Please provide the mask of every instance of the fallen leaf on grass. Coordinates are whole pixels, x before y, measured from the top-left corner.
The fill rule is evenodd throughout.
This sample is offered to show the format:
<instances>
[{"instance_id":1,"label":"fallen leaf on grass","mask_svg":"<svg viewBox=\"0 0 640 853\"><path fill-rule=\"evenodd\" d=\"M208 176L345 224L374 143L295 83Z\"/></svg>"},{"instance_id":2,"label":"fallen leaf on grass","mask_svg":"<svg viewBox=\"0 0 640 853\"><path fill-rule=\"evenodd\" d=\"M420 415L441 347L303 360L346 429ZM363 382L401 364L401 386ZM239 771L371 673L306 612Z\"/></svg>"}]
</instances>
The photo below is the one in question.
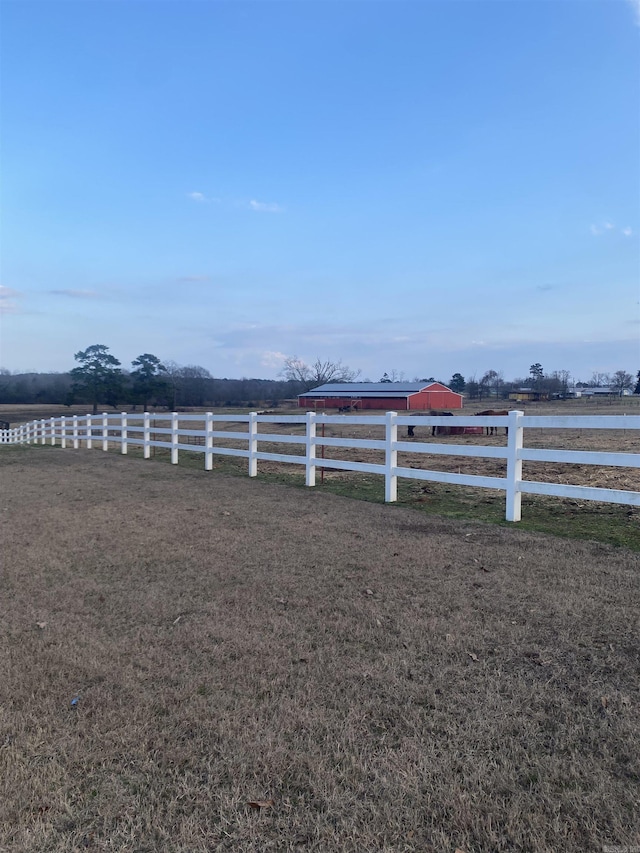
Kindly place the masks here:
<instances>
[{"instance_id":1,"label":"fallen leaf on grass","mask_svg":"<svg viewBox=\"0 0 640 853\"><path fill-rule=\"evenodd\" d=\"M47 623L43 621L41 622L36 622L36 626L40 629L44 629L46 627Z\"/></svg>"},{"instance_id":2,"label":"fallen leaf on grass","mask_svg":"<svg viewBox=\"0 0 640 853\"><path fill-rule=\"evenodd\" d=\"M471 652L467 652L468 655L473 661L478 662L479 658L478 657L475 653Z\"/></svg>"},{"instance_id":3,"label":"fallen leaf on grass","mask_svg":"<svg viewBox=\"0 0 640 853\"><path fill-rule=\"evenodd\" d=\"M366 595L371 596L374 594L372 590L368 588L364 591Z\"/></svg>"},{"instance_id":4,"label":"fallen leaf on grass","mask_svg":"<svg viewBox=\"0 0 640 853\"><path fill-rule=\"evenodd\" d=\"M178 622L182 619L182 615L180 615L174 620L173 620L172 624L174 625L178 624Z\"/></svg>"},{"instance_id":5,"label":"fallen leaf on grass","mask_svg":"<svg viewBox=\"0 0 640 853\"><path fill-rule=\"evenodd\" d=\"M602 696L600 701L603 708L605 709L608 707L609 701L607 696Z\"/></svg>"},{"instance_id":6,"label":"fallen leaf on grass","mask_svg":"<svg viewBox=\"0 0 640 853\"><path fill-rule=\"evenodd\" d=\"M273 806L275 802L272 798L268 800L260 800L248 801L247 805L253 809L257 810L269 808Z\"/></svg>"}]
</instances>

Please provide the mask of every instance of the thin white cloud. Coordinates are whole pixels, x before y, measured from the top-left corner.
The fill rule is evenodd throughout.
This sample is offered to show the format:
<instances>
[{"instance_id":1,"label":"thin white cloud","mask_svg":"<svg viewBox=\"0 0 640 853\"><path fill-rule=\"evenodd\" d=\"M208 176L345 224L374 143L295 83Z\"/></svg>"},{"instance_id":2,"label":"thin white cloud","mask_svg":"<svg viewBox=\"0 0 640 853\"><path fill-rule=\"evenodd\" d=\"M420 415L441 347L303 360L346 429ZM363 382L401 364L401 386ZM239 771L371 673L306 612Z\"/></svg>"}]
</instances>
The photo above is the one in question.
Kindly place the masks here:
<instances>
[{"instance_id":1,"label":"thin white cloud","mask_svg":"<svg viewBox=\"0 0 640 853\"><path fill-rule=\"evenodd\" d=\"M635 21L636 25L640 27L640 0L626 0L629 4L634 12L635 16Z\"/></svg>"},{"instance_id":2,"label":"thin white cloud","mask_svg":"<svg viewBox=\"0 0 640 853\"><path fill-rule=\"evenodd\" d=\"M58 296L62 296L81 299L89 299L98 298L99 294L95 291L91 290L75 289L57 289L49 291L50 294Z\"/></svg>"},{"instance_id":3,"label":"thin white cloud","mask_svg":"<svg viewBox=\"0 0 640 853\"><path fill-rule=\"evenodd\" d=\"M19 309L17 300L21 295L19 292L6 286L0 285L0 314L5 314L18 313Z\"/></svg>"},{"instance_id":4,"label":"thin white cloud","mask_svg":"<svg viewBox=\"0 0 640 853\"><path fill-rule=\"evenodd\" d=\"M187 275L187 276L178 277L178 281L184 283L203 283L211 281L211 276L207 275Z\"/></svg>"},{"instance_id":5,"label":"thin white cloud","mask_svg":"<svg viewBox=\"0 0 640 853\"><path fill-rule=\"evenodd\" d=\"M279 213L284 211L283 207L276 203L266 203L255 200L251 200L248 205L250 209L256 212L267 213Z\"/></svg>"},{"instance_id":6,"label":"thin white cloud","mask_svg":"<svg viewBox=\"0 0 640 853\"><path fill-rule=\"evenodd\" d=\"M288 355L278 351L264 351L261 355L261 365L267 368L281 368Z\"/></svg>"},{"instance_id":7,"label":"thin white cloud","mask_svg":"<svg viewBox=\"0 0 640 853\"><path fill-rule=\"evenodd\" d=\"M217 203L221 202L221 199L216 197L210 197L203 193L199 191L193 191L186 194L189 199L194 202L198 204L204 204Z\"/></svg>"},{"instance_id":8,"label":"thin white cloud","mask_svg":"<svg viewBox=\"0 0 640 853\"><path fill-rule=\"evenodd\" d=\"M633 232L631 228L628 226L624 228L617 228L613 222L605 221L599 224L592 224L590 227L590 232L593 236L598 237L608 232L622 233L625 237L632 236Z\"/></svg>"}]
</instances>

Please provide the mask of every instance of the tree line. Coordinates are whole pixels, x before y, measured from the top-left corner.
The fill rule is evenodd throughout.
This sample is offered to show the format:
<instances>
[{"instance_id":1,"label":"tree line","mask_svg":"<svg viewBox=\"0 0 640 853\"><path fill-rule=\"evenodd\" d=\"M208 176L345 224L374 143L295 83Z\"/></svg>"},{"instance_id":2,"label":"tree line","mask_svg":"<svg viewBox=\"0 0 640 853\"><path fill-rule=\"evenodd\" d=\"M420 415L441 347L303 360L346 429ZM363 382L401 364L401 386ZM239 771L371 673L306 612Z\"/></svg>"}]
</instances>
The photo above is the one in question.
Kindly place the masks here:
<instances>
[{"instance_id":1,"label":"tree line","mask_svg":"<svg viewBox=\"0 0 640 853\"><path fill-rule=\"evenodd\" d=\"M162 408L170 411L182 408L210 406L242 407L261 404L278 405L281 401L294 398L299 391L297 383L285 379L275 380L250 378L234 379L214 378L206 368L198 365L180 365L173 361L163 361L152 353L143 353L132 361L130 369L123 368L121 362L111 354L107 346L97 344L75 354L78 366L66 373L13 373L0 368L0 403L19 404L88 405L96 414L98 406L116 408L124 406L143 409Z\"/></svg>"},{"instance_id":2,"label":"tree line","mask_svg":"<svg viewBox=\"0 0 640 853\"><path fill-rule=\"evenodd\" d=\"M318 358L311 365L296 356L286 357L279 380L249 378L233 379L214 378L207 369L198 365L179 365L172 361L163 361L152 353L143 353L132 361L130 369L125 369L105 344L95 344L73 355L78 365L67 373L44 373L14 374L0 368L0 403L91 405L95 414L99 406L160 407L172 410L188 407L219 406L242 407L266 405L276 407L285 400L293 400L296 395L328 382L354 382L362 371L353 369L341 361ZM627 390L640 395L640 370L635 378L623 369L611 374L596 372L586 381L573 379L568 370L557 370L547 373L538 361L530 367L528 376L506 381L501 371L488 370L481 376L465 377L457 371L449 380L415 376L413 381L438 381L470 399L481 400L486 398L507 399L510 393L521 388L529 388L561 399L574 389L606 386L621 394ZM391 369L377 381L384 383L405 381L404 373Z\"/></svg>"}]
</instances>

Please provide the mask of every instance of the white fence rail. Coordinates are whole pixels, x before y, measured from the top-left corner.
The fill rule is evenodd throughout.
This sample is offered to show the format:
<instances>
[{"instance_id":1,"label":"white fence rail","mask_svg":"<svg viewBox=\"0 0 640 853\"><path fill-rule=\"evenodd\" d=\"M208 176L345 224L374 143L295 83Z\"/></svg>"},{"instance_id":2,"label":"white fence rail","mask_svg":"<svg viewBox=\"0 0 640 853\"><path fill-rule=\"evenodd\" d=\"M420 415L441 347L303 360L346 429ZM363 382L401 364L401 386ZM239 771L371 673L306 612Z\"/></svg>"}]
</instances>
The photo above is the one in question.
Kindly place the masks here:
<instances>
[{"instance_id":1,"label":"white fence rail","mask_svg":"<svg viewBox=\"0 0 640 853\"><path fill-rule=\"evenodd\" d=\"M261 415L254 412L246 415L124 413L61 417L37 420L0 432L0 444L48 444L74 448L100 446L105 451L115 444L125 455L130 445L142 447L144 458L149 458L153 447L170 450L172 464L177 464L180 451L203 453L205 470L212 470L214 454L247 458L249 477L257 476L259 460L305 465L305 483L310 487L315 485L317 468L334 469L377 474L385 478L385 501L396 502L398 478L404 478L502 490L506 495L506 519L513 522L521 520L521 494L547 495L640 506L640 492L624 490L523 480L523 462L542 462L640 468L640 453L629 453L530 449L524 448L524 430L575 429L634 430L640 439L640 416L593 416L553 417L527 416L521 411L512 411L506 416L458 416L453 423L456 427L492 426L507 429L507 447L411 442L398 440L398 427L416 424L416 416L389 412L381 416L351 416L318 414L313 412L297 415ZM503 477L460 474L398 465L398 452L431 455L448 455L506 460L506 471ZM384 440L318 436L317 426L331 424L345 426L384 426ZM318 450L331 447L374 450L383 453L384 462L378 463L319 457ZM259 424L304 426L304 434L259 433ZM301 453L277 453L259 450L260 442L301 446ZM419 417L420 427L452 427L450 417ZM234 431L215 429L218 423L238 423L245 429ZM220 439L246 443L246 449L215 444Z\"/></svg>"}]
</instances>

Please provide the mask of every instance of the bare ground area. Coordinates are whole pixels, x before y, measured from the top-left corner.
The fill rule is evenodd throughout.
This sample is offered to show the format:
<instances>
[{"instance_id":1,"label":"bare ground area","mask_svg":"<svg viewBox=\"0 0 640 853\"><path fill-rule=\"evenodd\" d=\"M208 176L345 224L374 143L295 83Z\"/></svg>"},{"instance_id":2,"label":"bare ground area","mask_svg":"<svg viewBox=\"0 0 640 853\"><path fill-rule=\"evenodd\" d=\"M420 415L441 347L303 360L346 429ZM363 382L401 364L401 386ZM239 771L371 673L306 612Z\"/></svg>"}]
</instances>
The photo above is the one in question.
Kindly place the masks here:
<instances>
[{"instance_id":1,"label":"bare ground area","mask_svg":"<svg viewBox=\"0 0 640 853\"><path fill-rule=\"evenodd\" d=\"M333 495L91 451L9 447L0 449L0 519L2 524L0 702L0 851L60 851L385 851L587 851L640 844L640 664L638 611L640 556L623 549L424 515L404 508L364 503Z\"/></svg>"}]
</instances>

